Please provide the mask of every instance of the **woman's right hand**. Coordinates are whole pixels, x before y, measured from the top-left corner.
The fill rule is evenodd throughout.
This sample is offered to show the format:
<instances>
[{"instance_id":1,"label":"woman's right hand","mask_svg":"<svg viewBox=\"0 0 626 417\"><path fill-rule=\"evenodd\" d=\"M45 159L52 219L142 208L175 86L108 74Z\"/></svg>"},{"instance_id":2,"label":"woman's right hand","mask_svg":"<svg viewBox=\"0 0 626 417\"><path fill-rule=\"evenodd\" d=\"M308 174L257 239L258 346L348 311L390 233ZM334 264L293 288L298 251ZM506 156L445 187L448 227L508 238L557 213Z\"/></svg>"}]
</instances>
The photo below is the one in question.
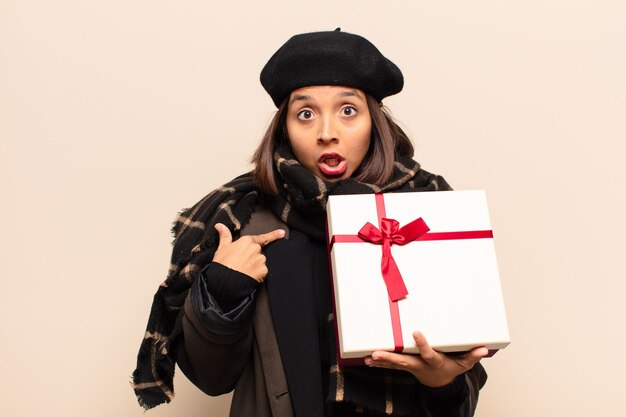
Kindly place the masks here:
<instances>
[{"instance_id":1,"label":"woman's right hand","mask_svg":"<svg viewBox=\"0 0 626 417\"><path fill-rule=\"evenodd\" d=\"M264 234L243 236L233 242L230 230L224 224L216 223L215 227L219 235L219 245L213 259L213 261L232 269L247 275L259 282L263 282L268 273L265 256L262 252L263 247L276 240L281 239L285 236L285 230L279 229Z\"/></svg>"}]
</instances>

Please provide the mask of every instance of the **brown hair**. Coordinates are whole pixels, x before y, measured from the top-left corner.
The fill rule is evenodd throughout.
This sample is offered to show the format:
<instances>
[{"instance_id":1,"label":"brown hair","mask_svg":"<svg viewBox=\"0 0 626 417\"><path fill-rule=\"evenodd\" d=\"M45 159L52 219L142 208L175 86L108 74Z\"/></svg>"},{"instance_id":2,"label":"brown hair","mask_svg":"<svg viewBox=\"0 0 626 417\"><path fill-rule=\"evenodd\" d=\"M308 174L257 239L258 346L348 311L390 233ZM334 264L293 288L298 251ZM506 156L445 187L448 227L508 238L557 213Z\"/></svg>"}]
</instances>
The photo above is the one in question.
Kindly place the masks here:
<instances>
[{"instance_id":1,"label":"brown hair","mask_svg":"<svg viewBox=\"0 0 626 417\"><path fill-rule=\"evenodd\" d=\"M380 186L390 179L393 173L395 157L400 156L412 157L414 153L414 148L407 136L389 114L385 107L370 95L366 94L366 98L372 122L372 129L369 150L360 166L353 176L356 180ZM279 106L251 160L255 167L253 171L253 178L258 187L267 194L274 195L279 193L275 182L273 157L276 149L284 145L290 146L286 125L286 118L288 106L288 97Z\"/></svg>"}]
</instances>

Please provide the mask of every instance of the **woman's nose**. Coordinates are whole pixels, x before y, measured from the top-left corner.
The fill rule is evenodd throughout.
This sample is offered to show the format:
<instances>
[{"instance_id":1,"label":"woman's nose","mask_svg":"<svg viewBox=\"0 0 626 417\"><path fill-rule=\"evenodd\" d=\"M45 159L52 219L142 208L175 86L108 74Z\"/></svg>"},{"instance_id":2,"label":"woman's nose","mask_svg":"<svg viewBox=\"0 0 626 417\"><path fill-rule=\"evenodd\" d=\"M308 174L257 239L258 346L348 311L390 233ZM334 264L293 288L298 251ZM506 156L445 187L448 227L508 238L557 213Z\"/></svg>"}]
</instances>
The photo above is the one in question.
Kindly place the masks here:
<instances>
[{"instance_id":1,"label":"woman's nose","mask_svg":"<svg viewBox=\"0 0 626 417\"><path fill-rule=\"evenodd\" d=\"M321 118L320 128L317 141L319 144L326 143L334 143L338 142L338 133L336 127L336 121L330 116L325 116Z\"/></svg>"}]
</instances>

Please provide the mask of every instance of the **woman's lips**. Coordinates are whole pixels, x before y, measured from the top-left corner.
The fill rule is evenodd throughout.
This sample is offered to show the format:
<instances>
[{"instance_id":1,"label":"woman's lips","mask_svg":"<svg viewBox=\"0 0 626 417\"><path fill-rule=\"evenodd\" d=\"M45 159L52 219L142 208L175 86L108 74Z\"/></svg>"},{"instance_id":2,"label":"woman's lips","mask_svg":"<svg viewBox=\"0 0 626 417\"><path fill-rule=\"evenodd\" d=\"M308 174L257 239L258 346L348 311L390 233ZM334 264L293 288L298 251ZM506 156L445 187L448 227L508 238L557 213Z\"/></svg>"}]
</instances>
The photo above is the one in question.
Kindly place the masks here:
<instances>
[{"instance_id":1,"label":"woman's lips","mask_svg":"<svg viewBox=\"0 0 626 417\"><path fill-rule=\"evenodd\" d=\"M325 153L321 155L318 161L318 167L322 173L328 176L339 176L344 174L347 168L347 164L345 159L339 154L335 153Z\"/></svg>"}]
</instances>

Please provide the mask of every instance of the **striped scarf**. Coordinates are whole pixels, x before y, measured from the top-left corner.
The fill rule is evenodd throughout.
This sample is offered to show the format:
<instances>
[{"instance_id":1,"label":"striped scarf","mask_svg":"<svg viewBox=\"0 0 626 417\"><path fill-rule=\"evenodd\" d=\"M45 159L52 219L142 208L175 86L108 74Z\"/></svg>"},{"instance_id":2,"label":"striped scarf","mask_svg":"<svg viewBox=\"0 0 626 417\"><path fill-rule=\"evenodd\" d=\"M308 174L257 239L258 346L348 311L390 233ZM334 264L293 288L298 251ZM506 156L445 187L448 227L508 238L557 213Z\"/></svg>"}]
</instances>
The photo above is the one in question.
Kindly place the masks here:
<instances>
[{"instance_id":1,"label":"striped scarf","mask_svg":"<svg viewBox=\"0 0 626 417\"><path fill-rule=\"evenodd\" d=\"M351 178L331 183L318 178L298 162L290 150L284 148L278 150L274 158L276 183L280 184L278 197L268 198L260 193L250 173L242 175L210 193L192 207L181 211L175 220L172 229L174 239L170 266L166 279L159 287L154 296L146 330L137 356L137 366L132 376L132 386L141 406L148 409L172 400L174 396L173 380L175 367L175 352L171 352L170 348L181 334L182 326L177 325L182 317L182 309L189 289L201 269L211 261L219 243L219 238L214 226L217 222L224 224L232 231L234 240L239 237L242 227L248 222L255 207L262 200L269 205L275 215L290 227L297 229L314 237L323 238L324 230L324 214L328 194L356 194L398 191L427 191L446 190L451 189L443 178L421 170L418 163L409 158L398 158L395 162L392 178L385 184L381 186L359 182ZM386 375L382 380L383 384L393 383ZM343 383L341 398L349 392ZM402 375L400 383L406 386L406 377ZM355 393L362 391L356 383ZM347 378L358 381L363 378ZM349 401L358 399L344 398Z\"/></svg>"}]
</instances>

